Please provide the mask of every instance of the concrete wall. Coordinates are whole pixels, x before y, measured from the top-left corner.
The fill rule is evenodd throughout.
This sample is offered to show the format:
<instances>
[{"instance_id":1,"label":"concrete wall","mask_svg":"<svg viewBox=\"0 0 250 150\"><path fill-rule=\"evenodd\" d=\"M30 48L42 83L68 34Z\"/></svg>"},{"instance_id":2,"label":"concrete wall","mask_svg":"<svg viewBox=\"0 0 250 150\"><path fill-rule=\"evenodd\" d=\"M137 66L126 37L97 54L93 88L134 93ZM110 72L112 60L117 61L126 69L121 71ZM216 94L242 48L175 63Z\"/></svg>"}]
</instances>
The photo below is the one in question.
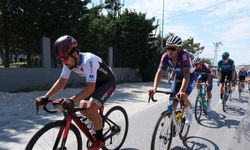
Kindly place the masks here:
<instances>
[{"instance_id":1,"label":"concrete wall","mask_svg":"<svg viewBox=\"0 0 250 150\"><path fill-rule=\"evenodd\" d=\"M47 88L51 86L58 78L60 74L61 70L61 68L52 68L51 65L51 43L49 38L43 36L42 41L42 68L0 68L0 91L11 91L39 89ZM113 68L113 70L115 74L117 82L128 82L135 81L138 79L138 75L136 70L128 68ZM84 84L84 79L72 72L69 82L72 85L79 85ZM109 62L112 67L113 63L112 59L113 55L112 48L109 48Z\"/></svg>"},{"instance_id":2,"label":"concrete wall","mask_svg":"<svg viewBox=\"0 0 250 150\"><path fill-rule=\"evenodd\" d=\"M44 68L0 68L0 91L13 91L24 90L41 89L50 87L56 81L59 76L61 72L61 68L52 68L48 69ZM137 73L136 70L128 68L114 68L113 70L115 74L117 82L127 82L136 81L137 77ZM74 73L72 73L69 82L72 86L77 85L84 84L85 80L81 77Z\"/></svg>"}]
</instances>

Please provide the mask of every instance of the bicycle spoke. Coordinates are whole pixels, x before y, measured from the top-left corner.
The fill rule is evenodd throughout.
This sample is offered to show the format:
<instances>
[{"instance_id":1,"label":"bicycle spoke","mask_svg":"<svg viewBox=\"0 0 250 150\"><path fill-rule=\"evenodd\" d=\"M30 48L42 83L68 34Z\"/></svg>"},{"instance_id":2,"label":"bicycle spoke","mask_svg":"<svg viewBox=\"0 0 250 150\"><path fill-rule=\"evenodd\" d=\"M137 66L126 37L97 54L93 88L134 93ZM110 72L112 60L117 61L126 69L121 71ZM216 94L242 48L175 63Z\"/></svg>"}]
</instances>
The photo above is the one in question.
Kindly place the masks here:
<instances>
[{"instance_id":1,"label":"bicycle spoke","mask_svg":"<svg viewBox=\"0 0 250 150\"><path fill-rule=\"evenodd\" d=\"M155 127L155 128L151 143L151 150L166 150L170 149L171 144L172 140L172 127L170 117L165 112L159 119Z\"/></svg>"},{"instance_id":2,"label":"bicycle spoke","mask_svg":"<svg viewBox=\"0 0 250 150\"><path fill-rule=\"evenodd\" d=\"M63 121L57 121L59 122L54 122L50 123L45 126L35 134L29 142L25 150L49 150L47 149L56 150L70 150L68 149L76 150L80 150L82 147L82 143L80 134L76 127L71 126L67 136L67 141L65 141L63 140L61 132L59 132L60 128L64 125Z\"/></svg>"},{"instance_id":3,"label":"bicycle spoke","mask_svg":"<svg viewBox=\"0 0 250 150\"><path fill-rule=\"evenodd\" d=\"M106 118L104 125L103 134L104 132L104 138L106 139L105 144L105 149L119 149L123 144L127 135L128 129L128 117L125 110L121 107L119 106L117 106L110 109L105 116Z\"/></svg>"}]
</instances>

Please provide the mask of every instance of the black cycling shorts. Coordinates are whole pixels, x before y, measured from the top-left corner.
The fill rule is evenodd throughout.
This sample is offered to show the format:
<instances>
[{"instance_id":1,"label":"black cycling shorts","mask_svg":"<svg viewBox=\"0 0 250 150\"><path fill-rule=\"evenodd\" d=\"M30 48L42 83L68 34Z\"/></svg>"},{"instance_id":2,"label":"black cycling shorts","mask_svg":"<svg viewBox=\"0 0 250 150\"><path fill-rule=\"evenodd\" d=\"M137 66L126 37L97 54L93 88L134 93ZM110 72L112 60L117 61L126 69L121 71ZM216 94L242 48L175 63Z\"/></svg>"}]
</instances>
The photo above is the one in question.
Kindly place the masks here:
<instances>
[{"instance_id":1,"label":"black cycling shorts","mask_svg":"<svg viewBox=\"0 0 250 150\"><path fill-rule=\"evenodd\" d=\"M239 81L244 82L246 77L247 76L239 76Z\"/></svg>"},{"instance_id":2,"label":"black cycling shorts","mask_svg":"<svg viewBox=\"0 0 250 150\"><path fill-rule=\"evenodd\" d=\"M226 76L227 78L227 79L230 83L232 80L232 71L228 72L221 72L221 78L219 82L222 83L224 83Z\"/></svg>"},{"instance_id":3,"label":"black cycling shorts","mask_svg":"<svg viewBox=\"0 0 250 150\"><path fill-rule=\"evenodd\" d=\"M96 86L95 91L92 95L87 98L87 100L92 101L96 103L100 106L110 97L110 94L111 96L114 90L115 90L116 86L115 80L109 80L108 82L100 83L96 83Z\"/></svg>"}]
</instances>

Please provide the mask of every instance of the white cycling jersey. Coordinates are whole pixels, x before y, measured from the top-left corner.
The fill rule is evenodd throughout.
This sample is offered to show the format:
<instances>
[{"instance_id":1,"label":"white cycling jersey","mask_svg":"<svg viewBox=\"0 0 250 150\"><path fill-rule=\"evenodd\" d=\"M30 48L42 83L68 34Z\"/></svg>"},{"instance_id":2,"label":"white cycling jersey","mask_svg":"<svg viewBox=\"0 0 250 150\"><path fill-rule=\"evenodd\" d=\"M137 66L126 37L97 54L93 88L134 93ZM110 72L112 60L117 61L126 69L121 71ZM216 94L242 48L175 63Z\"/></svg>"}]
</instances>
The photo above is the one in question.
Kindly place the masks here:
<instances>
[{"instance_id":1,"label":"white cycling jersey","mask_svg":"<svg viewBox=\"0 0 250 150\"><path fill-rule=\"evenodd\" d=\"M80 75L81 76L86 77L86 82L105 82L111 79L114 79L114 76L112 72L110 67L106 65L104 61L99 57L93 54L88 52L84 53L81 52L80 55L80 62L76 68L70 69L65 65L63 65L63 68L60 77L66 79L68 79L72 71Z\"/></svg>"}]
</instances>

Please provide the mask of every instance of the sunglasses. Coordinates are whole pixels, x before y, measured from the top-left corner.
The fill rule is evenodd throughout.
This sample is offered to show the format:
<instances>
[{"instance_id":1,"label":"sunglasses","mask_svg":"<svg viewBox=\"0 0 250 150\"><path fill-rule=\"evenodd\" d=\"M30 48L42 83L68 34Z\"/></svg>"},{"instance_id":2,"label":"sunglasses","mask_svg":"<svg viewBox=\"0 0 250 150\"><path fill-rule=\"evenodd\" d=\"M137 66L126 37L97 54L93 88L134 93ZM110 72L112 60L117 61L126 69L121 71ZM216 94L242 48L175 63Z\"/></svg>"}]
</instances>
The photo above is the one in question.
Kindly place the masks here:
<instances>
[{"instance_id":1,"label":"sunglasses","mask_svg":"<svg viewBox=\"0 0 250 150\"><path fill-rule=\"evenodd\" d=\"M173 47L167 47L166 50L168 51L172 51L173 52L177 50L177 48Z\"/></svg>"},{"instance_id":2,"label":"sunglasses","mask_svg":"<svg viewBox=\"0 0 250 150\"><path fill-rule=\"evenodd\" d=\"M65 57L60 57L60 60L63 62L67 61L69 58L69 56L63 56Z\"/></svg>"},{"instance_id":3,"label":"sunglasses","mask_svg":"<svg viewBox=\"0 0 250 150\"><path fill-rule=\"evenodd\" d=\"M223 61L224 60L228 59L228 57L223 57Z\"/></svg>"}]
</instances>

